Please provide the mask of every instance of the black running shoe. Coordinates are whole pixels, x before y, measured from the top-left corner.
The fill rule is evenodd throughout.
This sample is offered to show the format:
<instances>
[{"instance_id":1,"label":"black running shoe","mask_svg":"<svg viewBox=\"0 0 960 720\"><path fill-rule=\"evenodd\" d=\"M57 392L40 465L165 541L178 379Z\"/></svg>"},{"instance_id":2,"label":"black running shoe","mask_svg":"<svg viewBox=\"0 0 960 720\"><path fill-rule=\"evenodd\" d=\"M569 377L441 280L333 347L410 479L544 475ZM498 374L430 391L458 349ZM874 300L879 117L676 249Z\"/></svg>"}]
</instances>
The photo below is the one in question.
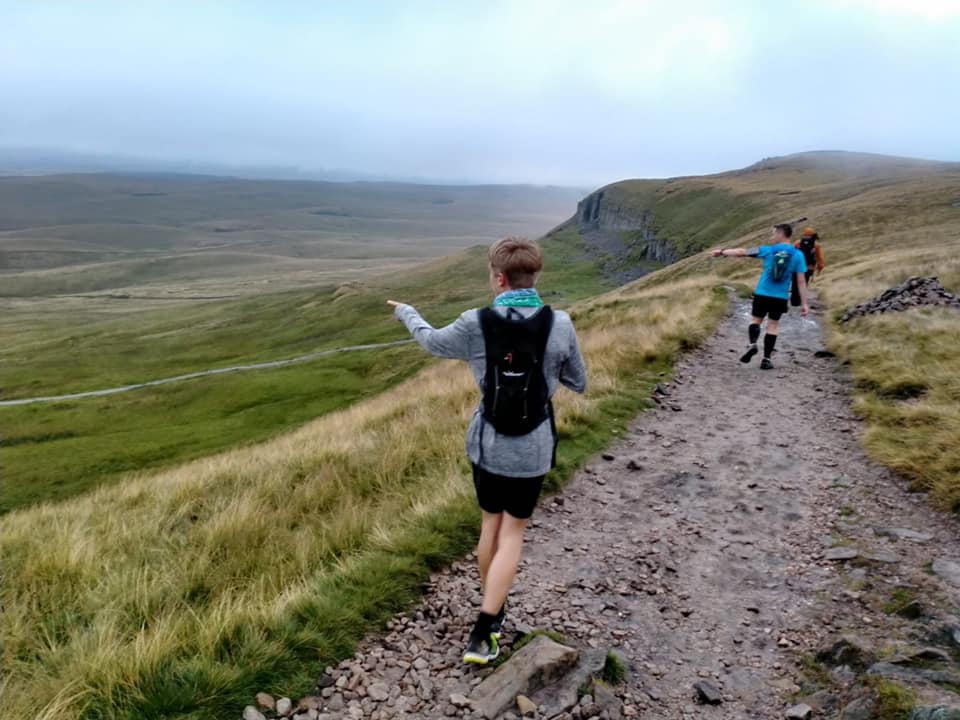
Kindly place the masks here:
<instances>
[{"instance_id":1,"label":"black running shoe","mask_svg":"<svg viewBox=\"0 0 960 720\"><path fill-rule=\"evenodd\" d=\"M502 628L505 617L505 604L496 616L491 626L491 633L495 638L499 640L502 634Z\"/></svg>"},{"instance_id":2,"label":"black running shoe","mask_svg":"<svg viewBox=\"0 0 960 720\"><path fill-rule=\"evenodd\" d=\"M764 370L771 370L775 368L772 362L769 358L764 358L761 362L760 368Z\"/></svg>"},{"instance_id":3,"label":"black running shoe","mask_svg":"<svg viewBox=\"0 0 960 720\"><path fill-rule=\"evenodd\" d=\"M463 662L473 664L482 665L486 665L498 657L499 653L499 647L498 638L492 633L485 638L471 633L463 658Z\"/></svg>"},{"instance_id":4,"label":"black running shoe","mask_svg":"<svg viewBox=\"0 0 960 720\"><path fill-rule=\"evenodd\" d=\"M747 351L740 357L740 362L745 363L749 363L752 359L758 352L758 346L754 343L749 346Z\"/></svg>"}]
</instances>

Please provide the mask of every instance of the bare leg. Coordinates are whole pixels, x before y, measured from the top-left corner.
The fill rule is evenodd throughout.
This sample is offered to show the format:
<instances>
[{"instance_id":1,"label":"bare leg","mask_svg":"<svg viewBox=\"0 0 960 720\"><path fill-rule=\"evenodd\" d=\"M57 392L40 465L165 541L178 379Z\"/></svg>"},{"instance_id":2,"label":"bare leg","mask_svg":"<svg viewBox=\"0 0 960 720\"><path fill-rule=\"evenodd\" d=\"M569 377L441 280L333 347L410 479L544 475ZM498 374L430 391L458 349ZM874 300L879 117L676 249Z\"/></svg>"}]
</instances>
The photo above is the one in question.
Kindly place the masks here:
<instances>
[{"instance_id":1,"label":"bare leg","mask_svg":"<svg viewBox=\"0 0 960 720\"><path fill-rule=\"evenodd\" d=\"M766 331L768 334L777 335L779 326L779 320L776 321L772 320L768 320Z\"/></svg>"},{"instance_id":2,"label":"bare leg","mask_svg":"<svg viewBox=\"0 0 960 720\"><path fill-rule=\"evenodd\" d=\"M497 550L497 541L501 525L502 513L493 514L482 510L482 520L480 537L477 546L477 550L481 590L485 589L488 571L492 560Z\"/></svg>"},{"instance_id":3,"label":"bare leg","mask_svg":"<svg viewBox=\"0 0 960 720\"><path fill-rule=\"evenodd\" d=\"M495 616L504 604L516 574L521 554L527 519L518 519L504 513L500 522L496 542L496 549L487 570L485 577L483 602L481 608L484 613Z\"/></svg>"}]
</instances>

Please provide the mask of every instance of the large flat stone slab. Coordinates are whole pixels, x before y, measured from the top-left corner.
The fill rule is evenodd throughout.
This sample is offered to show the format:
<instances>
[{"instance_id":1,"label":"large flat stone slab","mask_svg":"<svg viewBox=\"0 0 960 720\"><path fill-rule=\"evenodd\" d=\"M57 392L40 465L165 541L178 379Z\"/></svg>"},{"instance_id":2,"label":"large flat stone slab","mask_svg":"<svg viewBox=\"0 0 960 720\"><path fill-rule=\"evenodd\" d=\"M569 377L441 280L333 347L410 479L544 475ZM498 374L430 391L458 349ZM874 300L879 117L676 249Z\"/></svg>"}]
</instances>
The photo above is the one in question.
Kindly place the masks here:
<instances>
[{"instance_id":1,"label":"large flat stone slab","mask_svg":"<svg viewBox=\"0 0 960 720\"><path fill-rule=\"evenodd\" d=\"M928 533L913 530L908 528L888 527L882 527L874 529L877 534L898 539L906 539L921 543L929 541L933 539L933 535Z\"/></svg>"},{"instance_id":2,"label":"large flat stone slab","mask_svg":"<svg viewBox=\"0 0 960 720\"><path fill-rule=\"evenodd\" d=\"M913 708L909 720L960 720L960 707L951 707L940 705L938 706L920 706Z\"/></svg>"},{"instance_id":3,"label":"large flat stone slab","mask_svg":"<svg viewBox=\"0 0 960 720\"><path fill-rule=\"evenodd\" d=\"M945 580L954 587L960 589L960 560L949 558L938 558L933 561L932 566L932 571Z\"/></svg>"},{"instance_id":4,"label":"large flat stone slab","mask_svg":"<svg viewBox=\"0 0 960 720\"><path fill-rule=\"evenodd\" d=\"M470 699L473 709L484 717L492 720L514 706L518 695L531 695L544 686L557 680L568 672L579 660L579 650L558 643L545 636L537 636L528 644L515 653L475 689Z\"/></svg>"},{"instance_id":5,"label":"large flat stone slab","mask_svg":"<svg viewBox=\"0 0 960 720\"><path fill-rule=\"evenodd\" d=\"M578 702L580 688L588 683L591 677L599 675L603 669L606 659L607 651L603 649L590 649L584 651L576 667L557 681L540 689L533 698L537 705L545 707L544 717L551 718L568 710Z\"/></svg>"},{"instance_id":6,"label":"large flat stone slab","mask_svg":"<svg viewBox=\"0 0 960 720\"><path fill-rule=\"evenodd\" d=\"M855 559L859 556L859 552L855 548L849 547L836 547L827 549L822 555L825 560L838 562L851 560Z\"/></svg>"},{"instance_id":7,"label":"large flat stone slab","mask_svg":"<svg viewBox=\"0 0 960 720\"><path fill-rule=\"evenodd\" d=\"M955 686L960 684L960 674L950 669L937 669L917 667L905 667L888 662L877 662L867 670L867 674L896 680L913 681L923 680L940 685Z\"/></svg>"}]
</instances>

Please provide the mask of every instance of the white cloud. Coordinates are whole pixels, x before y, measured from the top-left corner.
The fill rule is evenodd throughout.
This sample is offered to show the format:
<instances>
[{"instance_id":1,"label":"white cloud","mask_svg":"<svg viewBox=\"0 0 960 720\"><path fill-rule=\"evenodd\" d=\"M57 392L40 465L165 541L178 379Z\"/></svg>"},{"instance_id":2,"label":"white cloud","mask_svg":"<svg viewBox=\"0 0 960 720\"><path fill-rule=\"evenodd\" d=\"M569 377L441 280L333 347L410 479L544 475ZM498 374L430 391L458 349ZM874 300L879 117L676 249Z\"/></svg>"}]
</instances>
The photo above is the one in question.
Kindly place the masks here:
<instances>
[{"instance_id":1,"label":"white cloud","mask_svg":"<svg viewBox=\"0 0 960 720\"><path fill-rule=\"evenodd\" d=\"M546 0L517 0L508 4L497 24L509 29L510 46L517 49L517 56L510 60L519 61L532 78L541 79L562 71L568 81L579 80L594 83L601 90L627 101L679 90L686 86L730 83L745 59L747 46L741 30L731 22L730 14L718 12L721 8L715 3L686 0L670 3L636 0L588 3L579 2L559 3Z\"/></svg>"},{"instance_id":2,"label":"white cloud","mask_svg":"<svg viewBox=\"0 0 960 720\"><path fill-rule=\"evenodd\" d=\"M831 4L846 10L850 10L868 15L873 14L901 15L922 18L928 20L936 20L954 17L960 17L960 0L832 0Z\"/></svg>"},{"instance_id":3,"label":"white cloud","mask_svg":"<svg viewBox=\"0 0 960 720\"><path fill-rule=\"evenodd\" d=\"M68 0L11 4L0 0L5 36L0 45L0 142L73 146L134 154L163 147L175 156L349 167L368 171L484 179L584 182L621 176L722 169L760 156L820 146L960 158L956 129L960 100L948 89L960 63L960 0L808 0L783 4L759 0L415 0L350 3L279 3L269 0L221 1L197 4L92 0L80 9Z\"/></svg>"}]
</instances>

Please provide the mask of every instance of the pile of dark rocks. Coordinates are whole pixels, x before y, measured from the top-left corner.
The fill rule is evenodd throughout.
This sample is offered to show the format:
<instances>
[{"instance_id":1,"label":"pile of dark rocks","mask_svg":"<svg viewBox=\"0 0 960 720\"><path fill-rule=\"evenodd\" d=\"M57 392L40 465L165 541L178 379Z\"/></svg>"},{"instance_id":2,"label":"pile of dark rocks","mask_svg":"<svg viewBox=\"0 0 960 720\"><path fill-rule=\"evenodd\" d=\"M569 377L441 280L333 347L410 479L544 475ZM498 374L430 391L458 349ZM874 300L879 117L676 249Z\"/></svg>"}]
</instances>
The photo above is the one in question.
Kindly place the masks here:
<instances>
[{"instance_id":1,"label":"pile of dark rocks","mask_svg":"<svg viewBox=\"0 0 960 720\"><path fill-rule=\"evenodd\" d=\"M845 323L855 318L873 314L901 311L916 307L927 306L946 306L960 308L960 299L947 291L935 277L914 277L886 291L878 297L865 303L848 308L839 321Z\"/></svg>"}]
</instances>

